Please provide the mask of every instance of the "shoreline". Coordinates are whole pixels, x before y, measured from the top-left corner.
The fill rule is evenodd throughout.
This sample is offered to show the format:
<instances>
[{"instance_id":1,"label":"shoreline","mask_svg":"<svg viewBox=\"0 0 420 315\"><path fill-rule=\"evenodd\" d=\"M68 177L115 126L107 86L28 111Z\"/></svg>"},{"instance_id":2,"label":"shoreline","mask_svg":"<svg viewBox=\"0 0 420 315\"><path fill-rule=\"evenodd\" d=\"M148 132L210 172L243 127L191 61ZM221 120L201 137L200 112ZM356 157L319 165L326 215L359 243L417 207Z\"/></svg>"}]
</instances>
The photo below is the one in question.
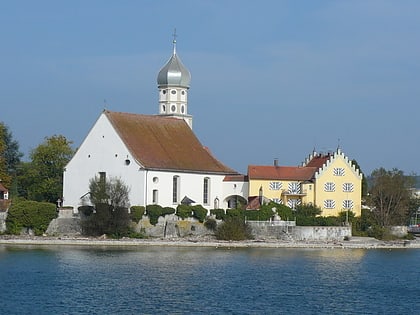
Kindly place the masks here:
<instances>
[{"instance_id":1,"label":"shoreline","mask_svg":"<svg viewBox=\"0 0 420 315\"><path fill-rule=\"evenodd\" d=\"M229 241L223 241L211 239L182 238L166 239L132 239L128 238L118 239L93 238L83 237L26 237L0 236L0 245L7 245L62 246L99 246L122 247L159 246L184 247L201 247L224 248L308 248L343 249L420 249L420 239L410 240L382 241L367 237L353 237L347 241L295 241L265 240Z\"/></svg>"}]
</instances>

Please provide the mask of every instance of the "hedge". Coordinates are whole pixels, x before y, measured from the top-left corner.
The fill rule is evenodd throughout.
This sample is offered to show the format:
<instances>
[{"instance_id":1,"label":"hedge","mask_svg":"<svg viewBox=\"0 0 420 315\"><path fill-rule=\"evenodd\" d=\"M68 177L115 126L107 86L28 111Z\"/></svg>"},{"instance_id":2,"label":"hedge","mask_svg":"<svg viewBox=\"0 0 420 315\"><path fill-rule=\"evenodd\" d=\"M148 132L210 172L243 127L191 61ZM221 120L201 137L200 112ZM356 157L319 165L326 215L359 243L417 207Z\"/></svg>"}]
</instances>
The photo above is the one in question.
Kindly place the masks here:
<instances>
[{"instance_id":1,"label":"hedge","mask_svg":"<svg viewBox=\"0 0 420 315\"><path fill-rule=\"evenodd\" d=\"M25 201L14 201L10 207L6 221L7 232L11 234L20 234L23 227L24 228L29 228L33 230L36 236L44 234L52 220L57 217L57 210L55 204L46 202L29 201L23 200Z\"/></svg>"}]
</instances>

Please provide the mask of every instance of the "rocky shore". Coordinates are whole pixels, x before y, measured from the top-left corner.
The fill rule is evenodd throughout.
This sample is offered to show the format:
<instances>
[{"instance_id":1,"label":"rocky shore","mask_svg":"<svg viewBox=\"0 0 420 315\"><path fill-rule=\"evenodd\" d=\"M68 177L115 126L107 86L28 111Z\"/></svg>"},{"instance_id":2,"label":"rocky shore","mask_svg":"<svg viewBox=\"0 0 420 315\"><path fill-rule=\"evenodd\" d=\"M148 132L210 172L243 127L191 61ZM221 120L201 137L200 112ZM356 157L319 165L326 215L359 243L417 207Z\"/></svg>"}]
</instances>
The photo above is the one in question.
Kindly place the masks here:
<instances>
[{"instance_id":1,"label":"rocky shore","mask_svg":"<svg viewBox=\"0 0 420 315\"><path fill-rule=\"evenodd\" d=\"M0 244L17 245L43 245L76 246L154 246L202 247L227 248L320 248L343 249L390 249L405 248L403 249L415 248L420 249L420 239L410 240L382 241L367 237L353 237L348 240L330 242L312 241L282 241L270 239L264 240L230 241L222 241L209 238L183 238L161 239L156 238L146 239L133 239L127 238L117 239L109 239L102 237L97 238L77 237L51 237L45 236L41 237L29 236L16 236L2 235L0 238Z\"/></svg>"}]
</instances>

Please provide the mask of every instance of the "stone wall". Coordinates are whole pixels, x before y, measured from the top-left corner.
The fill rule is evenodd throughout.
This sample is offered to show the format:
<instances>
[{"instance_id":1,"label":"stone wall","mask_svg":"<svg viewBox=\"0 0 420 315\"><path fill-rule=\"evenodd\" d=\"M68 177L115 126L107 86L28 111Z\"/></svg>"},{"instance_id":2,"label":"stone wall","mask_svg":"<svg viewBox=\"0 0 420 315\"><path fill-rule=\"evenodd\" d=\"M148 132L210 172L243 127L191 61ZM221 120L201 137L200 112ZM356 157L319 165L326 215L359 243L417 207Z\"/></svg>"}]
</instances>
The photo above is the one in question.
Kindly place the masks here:
<instances>
[{"instance_id":1,"label":"stone wall","mask_svg":"<svg viewBox=\"0 0 420 315\"><path fill-rule=\"evenodd\" d=\"M47 236L48 235L57 236L74 236L81 235L82 231L79 217L63 217L65 218L58 217L60 218L53 219L50 223L46 231Z\"/></svg>"},{"instance_id":2,"label":"stone wall","mask_svg":"<svg viewBox=\"0 0 420 315\"><path fill-rule=\"evenodd\" d=\"M0 233L2 233L6 231L6 224L7 212L5 212L1 211L0 214Z\"/></svg>"},{"instance_id":3,"label":"stone wall","mask_svg":"<svg viewBox=\"0 0 420 315\"><path fill-rule=\"evenodd\" d=\"M167 215L164 217L159 217L158 222L155 226L151 224L149 218L146 216L143 217L135 227L135 231L146 235L151 237L168 238L189 237L187 236L199 237L203 237L213 235L213 233L203 226L205 225L194 218L180 219L177 215L171 214L173 215Z\"/></svg>"},{"instance_id":4,"label":"stone wall","mask_svg":"<svg viewBox=\"0 0 420 315\"><path fill-rule=\"evenodd\" d=\"M349 225L348 227L344 226L343 227L339 226L294 226L291 232L295 241L342 241L346 237L351 237L352 235L351 227Z\"/></svg>"}]
</instances>

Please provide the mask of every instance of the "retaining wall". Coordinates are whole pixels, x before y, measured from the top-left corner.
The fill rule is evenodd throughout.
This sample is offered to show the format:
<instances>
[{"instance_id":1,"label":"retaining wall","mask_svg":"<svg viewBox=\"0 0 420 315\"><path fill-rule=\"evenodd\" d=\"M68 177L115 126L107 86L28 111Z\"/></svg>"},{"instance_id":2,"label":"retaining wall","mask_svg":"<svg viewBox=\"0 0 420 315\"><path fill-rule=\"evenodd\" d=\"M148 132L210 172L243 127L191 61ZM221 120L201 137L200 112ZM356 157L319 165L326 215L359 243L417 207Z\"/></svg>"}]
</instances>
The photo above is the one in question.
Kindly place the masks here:
<instances>
[{"instance_id":1,"label":"retaining wall","mask_svg":"<svg viewBox=\"0 0 420 315\"><path fill-rule=\"evenodd\" d=\"M0 233L2 233L6 231L6 224L7 212L0 212Z\"/></svg>"}]
</instances>

